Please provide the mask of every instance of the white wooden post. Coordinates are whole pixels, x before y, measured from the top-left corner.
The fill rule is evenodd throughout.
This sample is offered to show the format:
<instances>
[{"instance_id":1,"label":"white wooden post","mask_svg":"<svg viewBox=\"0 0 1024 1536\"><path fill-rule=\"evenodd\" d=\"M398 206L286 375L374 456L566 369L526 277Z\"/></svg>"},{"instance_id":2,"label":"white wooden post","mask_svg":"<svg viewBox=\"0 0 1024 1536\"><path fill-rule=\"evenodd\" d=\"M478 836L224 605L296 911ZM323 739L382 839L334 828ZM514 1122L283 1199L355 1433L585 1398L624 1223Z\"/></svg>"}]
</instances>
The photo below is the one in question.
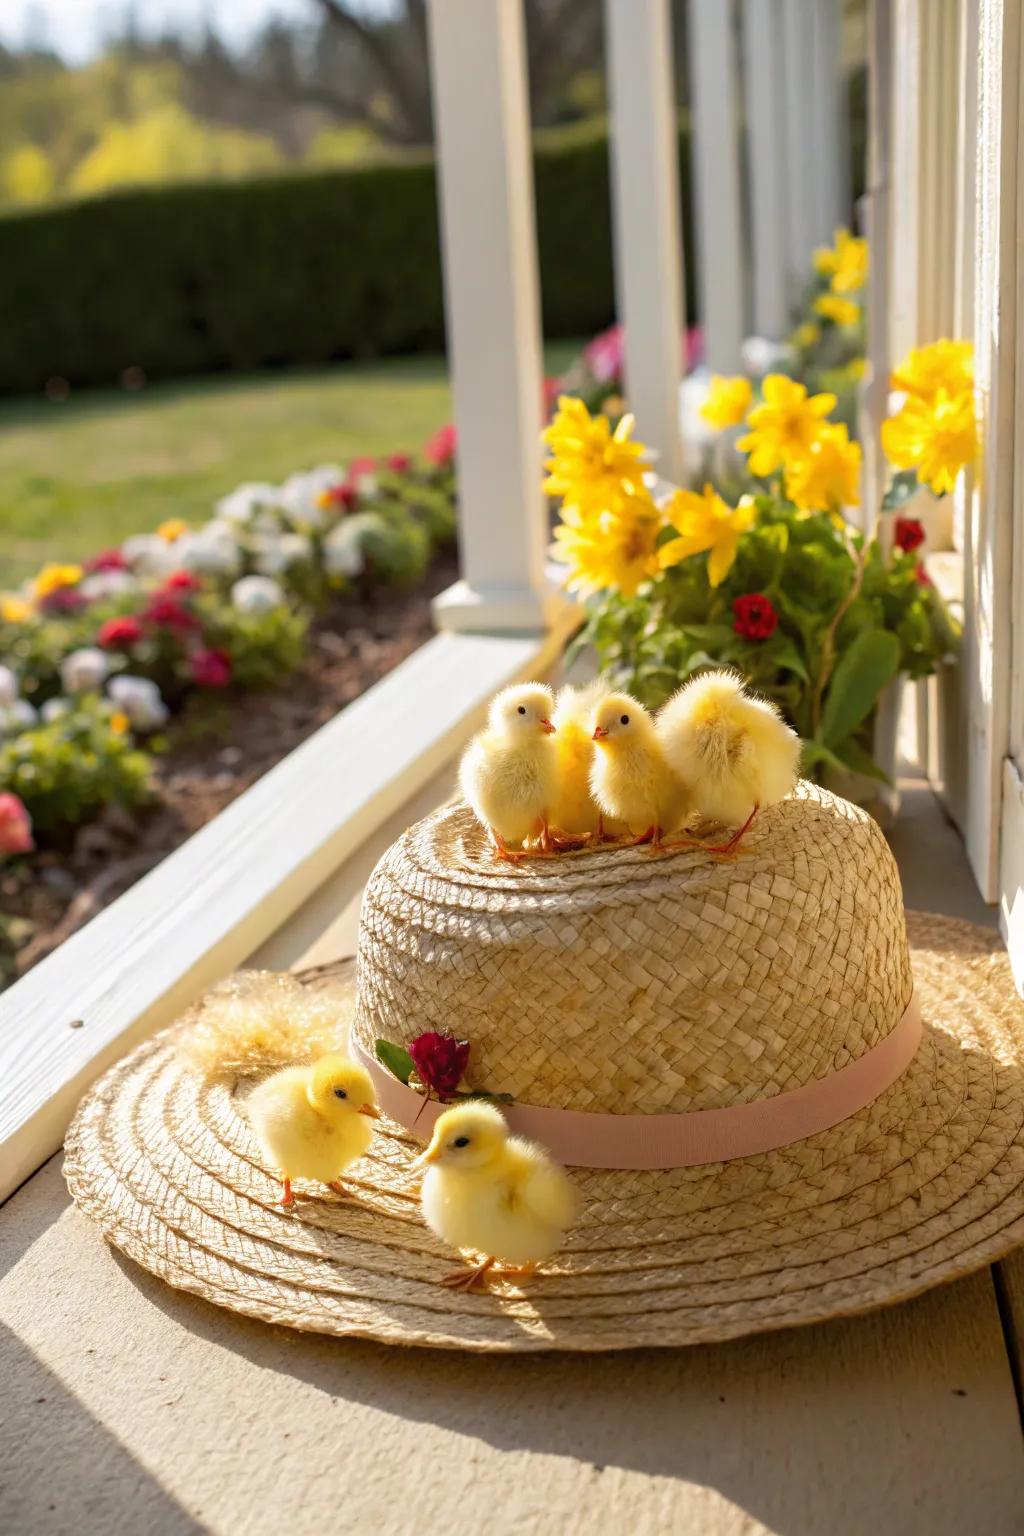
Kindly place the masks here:
<instances>
[{"instance_id":1,"label":"white wooden post","mask_svg":"<svg viewBox=\"0 0 1024 1536\"><path fill-rule=\"evenodd\" d=\"M889 345L890 321L890 220L891 188L893 17L892 0L870 0L868 49L869 57L868 153L867 186L864 200L870 259L867 315L869 376L864 391L863 427L864 469L862 481L862 524L868 528L879 510L886 474L880 439L881 426L887 414L891 360Z\"/></svg>"},{"instance_id":2,"label":"white wooden post","mask_svg":"<svg viewBox=\"0 0 1024 1536\"><path fill-rule=\"evenodd\" d=\"M815 189L814 216L814 244L829 240L837 225L847 223L850 198L848 146L841 65L841 0L814 0L809 18L812 65L809 79L811 135L813 150L812 173Z\"/></svg>"},{"instance_id":3,"label":"white wooden post","mask_svg":"<svg viewBox=\"0 0 1024 1536\"><path fill-rule=\"evenodd\" d=\"M742 224L736 89L733 7L729 0L689 0L687 32L691 99L693 103L691 153L695 176L699 311L704 331L704 359L715 372L732 373L738 369L745 331L745 290L742 254L746 248Z\"/></svg>"},{"instance_id":4,"label":"white wooden post","mask_svg":"<svg viewBox=\"0 0 1024 1536\"><path fill-rule=\"evenodd\" d=\"M788 280L785 77L782 28L783 0L745 0L743 15L743 72L746 109L751 225L753 322L755 334L780 341L789 329L790 314Z\"/></svg>"},{"instance_id":5,"label":"white wooden post","mask_svg":"<svg viewBox=\"0 0 1024 1536\"><path fill-rule=\"evenodd\" d=\"M440 184L448 349L453 388L458 445L461 580L435 601L435 619L442 628L530 631L545 624L544 567L547 525L541 488L542 362L532 169L522 13L519 0L429 0L430 54Z\"/></svg>"},{"instance_id":6,"label":"white wooden post","mask_svg":"<svg viewBox=\"0 0 1024 1536\"><path fill-rule=\"evenodd\" d=\"M783 0L782 31L785 72L784 113L787 175L787 205L783 214L788 238L788 290L791 301L796 299L807 282L812 252L820 234L817 216L817 174L813 165L821 147L814 143L810 80L814 65L812 0Z\"/></svg>"},{"instance_id":7,"label":"white wooden post","mask_svg":"<svg viewBox=\"0 0 1024 1536\"><path fill-rule=\"evenodd\" d=\"M659 451L658 469L665 478L681 483L684 471L679 419L679 397L684 323L683 268L679 198L677 117L672 86L672 57L669 0L606 0L607 42L612 111L612 166L617 310L626 332L625 372L628 399L637 419L639 436Z\"/></svg>"}]
</instances>

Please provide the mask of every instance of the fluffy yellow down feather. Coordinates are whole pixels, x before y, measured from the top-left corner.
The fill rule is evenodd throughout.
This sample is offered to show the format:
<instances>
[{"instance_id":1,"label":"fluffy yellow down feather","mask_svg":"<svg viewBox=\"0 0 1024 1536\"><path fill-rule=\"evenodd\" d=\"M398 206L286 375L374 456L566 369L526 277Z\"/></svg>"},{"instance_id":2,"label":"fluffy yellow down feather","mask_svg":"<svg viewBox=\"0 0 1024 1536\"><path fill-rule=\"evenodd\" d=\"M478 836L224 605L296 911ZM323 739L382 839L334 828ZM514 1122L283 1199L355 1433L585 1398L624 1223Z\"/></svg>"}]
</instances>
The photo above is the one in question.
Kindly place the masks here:
<instances>
[{"instance_id":1,"label":"fluffy yellow down feather","mask_svg":"<svg viewBox=\"0 0 1024 1536\"><path fill-rule=\"evenodd\" d=\"M653 719L639 702L627 694L615 692L602 697L594 713L594 737L597 747L591 778L592 795L605 816L623 823L638 840L650 841L653 847L660 847L663 834L677 830L685 820L688 807L687 785L667 762Z\"/></svg>"},{"instance_id":2,"label":"fluffy yellow down feather","mask_svg":"<svg viewBox=\"0 0 1024 1536\"><path fill-rule=\"evenodd\" d=\"M460 762L459 778L461 791L482 826L489 832L499 860L517 856L508 846L511 842L521 848L531 838L539 836L543 852L550 851L551 810L558 784L558 763L551 719L554 708L554 696L546 684L530 683L506 688L491 701L486 728L474 738Z\"/></svg>"},{"instance_id":3,"label":"fluffy yellow down feather","mask_svg":"<svg viewBox=\"0 0 1024 1536\"><path fill-rule=\"evenodd\" d=\"M177 1043L179 1052L193 1068L208 1076L225 1075L247 1076L295 1062L306 1062L344 1047L353 1006L340 1007L337 998L311 990L292 976L251 971L238 974L209 994L203 1003L197 1020L182 1031Z\"/></svg>"},{"instance_id":4,"label":"fluffy yellow down feather","mask_svg":"<svg viewBox=\"0 0 1024 1536\"><path fill-rule=\"evenodd\" d=\"M309 1066L290 1066L266 1079L250 1092L244 1106L267 1164L280 1172L283 1184L282 1205L294 1204L290 1180L300 1178L325 1182L340 1191L338 1176L365 1153L373 1138L372 1120L379 1117L373 1084L364 1068L341 1055L331 1053Z\"/></svg>"}]
</instances>

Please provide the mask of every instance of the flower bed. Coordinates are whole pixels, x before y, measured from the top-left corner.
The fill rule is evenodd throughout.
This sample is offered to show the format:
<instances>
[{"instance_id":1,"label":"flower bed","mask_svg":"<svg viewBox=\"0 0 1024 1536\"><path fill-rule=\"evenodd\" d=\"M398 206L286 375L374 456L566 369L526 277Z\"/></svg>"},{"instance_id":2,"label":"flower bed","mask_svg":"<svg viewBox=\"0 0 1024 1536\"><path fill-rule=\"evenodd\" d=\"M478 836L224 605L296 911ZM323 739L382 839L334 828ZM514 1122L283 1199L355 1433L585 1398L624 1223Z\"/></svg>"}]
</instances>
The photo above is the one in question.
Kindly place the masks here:
<instances>
[{"instance_id":1,"label":"flower bed","mask_svg":"<svg viewBox=\"0 0 1024 1536\"><path fill-rule=\"evenodd\" d=\"M210 522L192 529L177 519L78 565L48 565L20 591L0 595L0 861L19 861L4 883L3 914L32 916L21 889L34 868L56 870L73 862L78 828L108 811L133 813L160 794L165 758L172 760L184 740L226 717L256 689L268 690L303 667L334 626L346 631L354 613L377 593L419 590L432 559L453 544L455 528L454 435L446 427L416 459L399 453L379 463L364 459L294 475L281 486L245 484L220 501ZM416 644L430 632L424 598L417 606ZM381 674L371 665L360 668L363 688ZM67 881L50 882L67 896Z\"/></svg>"}]
</instances>

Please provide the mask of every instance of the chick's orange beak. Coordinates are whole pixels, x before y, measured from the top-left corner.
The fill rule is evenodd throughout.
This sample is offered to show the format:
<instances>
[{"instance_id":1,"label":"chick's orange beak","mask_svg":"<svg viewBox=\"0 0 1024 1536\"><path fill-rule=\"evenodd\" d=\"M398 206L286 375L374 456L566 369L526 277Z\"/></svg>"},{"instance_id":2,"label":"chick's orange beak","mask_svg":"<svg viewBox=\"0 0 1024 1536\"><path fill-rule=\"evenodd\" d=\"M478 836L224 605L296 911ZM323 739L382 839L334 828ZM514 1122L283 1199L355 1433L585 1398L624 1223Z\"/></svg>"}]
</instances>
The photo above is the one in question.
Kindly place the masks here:
<instances>
[{"instance_id":1,"label":"chick's orange beak","mask_svg":"<svg viewBox=\"0 0 1024 1536\"><path fill-rule=\"evenodd\" d=\"M381 1112L375 1104L366 1103L359 1108L359 1113L375 1120L381 1118Z\"/></svg>"},{"instance_id":2,"label":"chick's orange beak","mask_svg":"<svg viewBox=\"0 0 1024 1536\"><path fill-rule=\"evenodd\" d=\"M541 718L538 723L545 734L550 734L555 733L556 728L548 718Z\"/></svg>"},{"instance_id":3,"label":"chick's orange beak","mask_svg":"<svg viewBox=\"0 0 1024 1536\"><path fill-rule=\"evenodd\" d=\"M608 729L598 725L594 730L592 739L596 741L602 740L608 737L609 733Z\"/></svg>"}]
</instances>

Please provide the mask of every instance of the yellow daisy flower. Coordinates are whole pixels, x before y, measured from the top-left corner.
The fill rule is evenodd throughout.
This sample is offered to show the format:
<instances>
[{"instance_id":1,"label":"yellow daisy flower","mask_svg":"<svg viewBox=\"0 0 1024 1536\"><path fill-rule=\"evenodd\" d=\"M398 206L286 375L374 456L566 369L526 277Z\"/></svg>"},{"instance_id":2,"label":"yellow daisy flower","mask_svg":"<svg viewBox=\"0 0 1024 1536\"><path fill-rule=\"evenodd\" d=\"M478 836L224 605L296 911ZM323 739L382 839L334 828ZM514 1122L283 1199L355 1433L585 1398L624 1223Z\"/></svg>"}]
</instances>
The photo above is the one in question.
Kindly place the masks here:
<instances>
[{"instance_id":1,"label":"yellow daisy flower","mask_svg":"<svg viewBox=\"0 0 1024 1536\"><path fill-rule=\"evenodd\" d=\"M754 525L756 511L752 498L744 497L735 509L729 507L708 483L701 494L686 490L678 490L664 509L667 518L680 536L662 545L658 551L658 561L663 570L697 554L709 552L708 577L711 587L718 587L733 565L740 536Z\"/></svg>"},{"instance_id":2,"label":"yellow daisy flower","mask_svg":"<svg viewBox=\"0 0 1024 1536\"><path fill-rule=\"evenodd\" d=\"M156 528L156 535L168 543L174 543L189 531L189 524L180 518L173 518L165 521Z\"/></svg>"},{"instance_id":3,"label":"yellow daisy flower","mask_svg":"<svg viewBox=\"0 0 1024 1536\"><path fill-rule=\"evenodd\" d=\"M74 564L47 564L39 572L32 583L33 591L37 598L44 599L62 588L73 587L81 580L83 573L82 567Z\"/></svg>"},{"instance_id":4,"label":"yellow daisy flower","mask_svg":"<svg viewBox=\"0 0 1024 1536\"><path fill-rule=\"evenodd\" d=\"M0 595L0 621L12 624L19 624L27 621L31 618L34 611L31 604L24 599L13 594Z\"/></svg>"},{"instance_id":5,"label":"yellow daisy flower","mask_svg":"<svg viewBox=\"0 0 1024 1536\"><path fill-rule=\"evenodd\" d=\"M786 495L799 510L836 512L842 507L859 505L861 464L862 454L860 444L850 441L846 424L825 424L805 456L787 466L785 478Z\"/></svg>"},{"instance_id":6,"label":"yellow daisy flower","mask_svg":"<svg viewBox=\"0 0 1024 1536\"><path fill-rule=\"evenodd\" d=\"M630 440L634 422L632 415L624 415L612 433L606 416L592 417L582 400L562 395L554 420L541 436L553 452L544 464L549 473L543 487L550 495L559 496L580 511L605 511L614 508L622 498L644 494L644 445Z\"/></svg>"},{"instance_id":7,"label":"yellow daisy flower","mask_svg":"<svg viewBox=\"0 0 1024 1536\"><path fill-rule=\"evenodd\" d=\"M808 350L817 345L821 338L821 328L812 321L806 321L797 327L790 338L793 346L800 350Z\"/></svg>"},{"instance_id":8,"label":"yellow daisy flower","mask_svg":"<svg viewBox=\"0 0 1024 1536\"><path fill-rule=\"evenodd\" d=\"M932 400L912 395L896 415L883 423L881 433L883 452L897 469L916 469L920 481L929 486L937 496L952 492L960 470L975 460L978 447L977 426L972 393L964 391L952 396L940 388Z\"/></svg>"},{"instance_id":9,"label":"yellow daisy flower","mask_svg":"<svg viewBox=\"0 0 1024 1536\"><path fill-rule=\"evenodd\" d=\"M832 292L842 295L861 289L867 279L869 268L869 255L867 241L853 236L847 228L839 228L834 233L834 247L819 247L813 254L814 267L819 273L830 277Z\"/></svg>"},{"instance_id":10,"label":"yellow daisy flower","mask_svg":"<svg viewBox=\"0 0 1024 1536\"><path fill-rule=\"evenodd\" d=\"M816 313L842 327L851 326L857 322L861 313L860 306L851 300L832 293L819 296L814 302L813 307Z\"/></svg>"},{"instance_id":11,"label":"yellow daisy flower","mask_svg":"<svg viewBox=\"0 0 1024 1536\"><path fill-rule=\"evenodd\" d=\"M575 505L563 505L561 521L554 534L553 558L570 567L566 585L571 590L586 593L615 589L631 598L643 582L658 574L659 564L656 547L662 520L650 496L645 493L621 497L616 511L585 512Z\"/></svg>"},{"instance_id":12,"label":"yellow daisy flower","mask_svg":"<svg viewBox=\"0 0 1024 1536\"><path fill-rule=\"evenodd\" d=\"M714 429L720 431L736 425L743 421L752 401L752 385L745 376L726 376L714 375L711 380L707 398L700 410L700 415Z\"/></svg>"},{"instance_id":13,"label":"yellow daisy flower","mask_svg":"<svg viewBox=\"0 0 1024 1536\"><path fill-rule=\"evenodd\" d=\"M751 431L737 442L738 448L749 455L749 467L754 475L763 476L805 454L821 429L822 421L836 405L836 395L825 392L808 398L806 387L783 375L770 374L762 381L763 402L749 413L748 421Z\"/></svg>"},{"instance_id":14,"label":"yellow daisy flower","mask_svg":"<svg viewBox=\"0 0 1024 1536\"><path fill-rule=\"evenodd\" d=\"M953 396L973 389L973 348L971 343L942 339L932 344L911 350L890 378L893 389L926 399L933 398L940 389Z\"/></svg>"}]
</instances>

